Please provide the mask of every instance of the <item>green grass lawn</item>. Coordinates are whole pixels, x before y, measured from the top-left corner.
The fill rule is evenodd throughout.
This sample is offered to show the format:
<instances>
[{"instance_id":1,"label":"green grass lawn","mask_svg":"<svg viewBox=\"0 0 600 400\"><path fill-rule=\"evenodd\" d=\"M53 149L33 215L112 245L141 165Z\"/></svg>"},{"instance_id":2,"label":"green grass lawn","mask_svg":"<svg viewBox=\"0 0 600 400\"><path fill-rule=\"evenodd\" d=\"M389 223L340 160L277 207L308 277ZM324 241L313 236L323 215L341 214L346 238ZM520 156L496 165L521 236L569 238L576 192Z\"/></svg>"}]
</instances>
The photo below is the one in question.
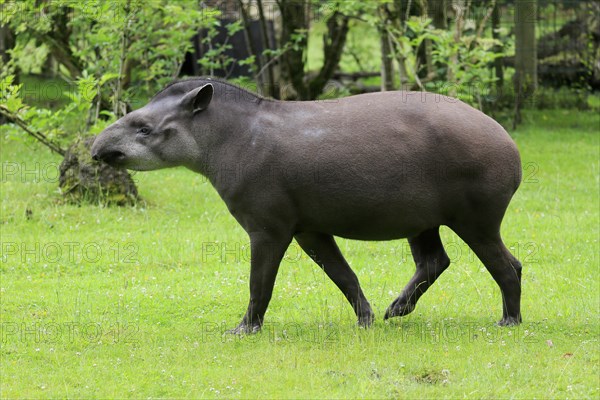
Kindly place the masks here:
<instances>
[{"instance_id":1,"label":"green grass lawn","mask_svg":"<svg viewBox=\"0 0 600 400\"><path fill-rule=\"evenodd\" d=\"M460 240L446 228L442 236L453 263L408 317L382 322L383 313L415 270L406 241L380 242L339 241L378 317L372 329L357 329L352 309L327 276L293 245L282 263L263 333L242 338L222 334L239 322L247 306L249 265L248 239L205 178L186 170L176 169L134 174L144 203L134 208L105 208L92 205L62 205L56 182L59 159L38 145L0 138L2 170L1 195L1 348L0 397L5 398L157 397L208 398L592 398L600 397L599 290L599 118L593 113L558 110L526 113L526 122L513 135L523 155L524 181L509 209L503 225L504 239L523 263L522 326L502 329L493 325L501 316L501 294L487 271Z\"/></svg>"}]
</instances>

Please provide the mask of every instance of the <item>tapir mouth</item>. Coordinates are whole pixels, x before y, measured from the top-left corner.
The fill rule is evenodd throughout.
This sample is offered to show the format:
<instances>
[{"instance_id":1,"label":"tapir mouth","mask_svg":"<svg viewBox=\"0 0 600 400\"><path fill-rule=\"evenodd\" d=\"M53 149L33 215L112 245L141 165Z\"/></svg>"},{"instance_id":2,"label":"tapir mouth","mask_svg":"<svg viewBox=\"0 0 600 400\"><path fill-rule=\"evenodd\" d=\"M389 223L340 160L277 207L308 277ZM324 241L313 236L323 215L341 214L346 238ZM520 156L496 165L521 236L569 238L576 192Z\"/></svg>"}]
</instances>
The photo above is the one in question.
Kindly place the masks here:
<instances>
[{"instance_id":1,"label":"tapir mouth","mask_svg":"<svg viewBox=\"0 0 600 400\"><path fill-rule=\"evenodd\" d=\"M108 151L106 152L98 152L92 156L93 160L104 162L112 167L137 171L150 171L166 167L165 165L148 162L148 160L143 161L136 156L126 155L125 153L118 151Z\"/></svg>"}]
</instances>

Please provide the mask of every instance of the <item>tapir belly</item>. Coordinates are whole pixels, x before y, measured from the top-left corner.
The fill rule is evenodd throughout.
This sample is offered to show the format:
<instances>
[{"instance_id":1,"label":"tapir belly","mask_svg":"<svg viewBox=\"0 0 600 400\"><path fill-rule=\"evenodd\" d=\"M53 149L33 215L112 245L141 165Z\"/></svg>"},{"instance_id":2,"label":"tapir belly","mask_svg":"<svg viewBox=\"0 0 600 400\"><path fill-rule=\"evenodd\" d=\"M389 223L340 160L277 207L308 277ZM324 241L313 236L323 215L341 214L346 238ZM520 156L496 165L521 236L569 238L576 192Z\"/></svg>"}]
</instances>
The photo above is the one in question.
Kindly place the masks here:
<instances>
[{"instance_id":1,"label":"tapir belly","mask_svg":"<svg viewBox=\"0 0 600 400\"><path fill-rule=\"evenodd\" d=\"M453 209L464 209L468 205L459 203L464 200L464 185L473 184L472 178L460 175L459 171L455 171L456 176L436 175L435 171L425 165L421 168L396 165L382 165L381 169L376 168L378 164L374 161L362 170L346 170L334 168L335 164L323 169L318 173L306 178L303 185L293 191L293 201L295 205L299 231L317 231L351 239L366 240L389 240L414 236L427 229L448 223L453 217Z\"/></svg>"},{"instance_id":2,"label":"tapir belly","mask_svg":"<svg viewBox=\"0 0 600 400\"><path fill-rule=\"evenodd\" d=\"M439 215L430 214L424 217L418 215L412 210L408 211L400 208L394 208L380 209L374 208L366 210L360 209L344 210L343 208L335 207L330 208L324 205L319 212L308 215L301 215L296 230L300 232L319 232L350 239L363 240L390 240L415 236L421 232L435 226L443 225L443 218Z\"/></svg>"}]
</instances>

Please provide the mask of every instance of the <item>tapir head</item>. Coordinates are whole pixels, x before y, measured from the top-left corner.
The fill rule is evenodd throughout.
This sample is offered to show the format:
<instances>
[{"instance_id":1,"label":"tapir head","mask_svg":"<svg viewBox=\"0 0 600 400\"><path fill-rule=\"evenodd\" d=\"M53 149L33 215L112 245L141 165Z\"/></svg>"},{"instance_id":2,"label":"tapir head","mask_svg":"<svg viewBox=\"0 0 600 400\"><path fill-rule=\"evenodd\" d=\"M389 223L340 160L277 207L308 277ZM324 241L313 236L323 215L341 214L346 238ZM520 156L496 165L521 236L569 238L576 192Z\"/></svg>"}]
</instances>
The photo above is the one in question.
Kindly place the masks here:
<instances>
[{"instance_id":1,"label":"tapir head","mask_svg":"<svg viewBox=\"0 0 600 400\"><path fill-rule=\"evenodd\" d=\"M161 96L157 95L145 106L126 115L105 129L95 140L91 149L93 159L105 162L113 166L126 168L134 170L151 170L179 166L193 167L201 150L194 134L194 119L202 117L203 112L208 108L214 92L213 85L208 83L182 94Z\"/></svg>"}]
</instances>

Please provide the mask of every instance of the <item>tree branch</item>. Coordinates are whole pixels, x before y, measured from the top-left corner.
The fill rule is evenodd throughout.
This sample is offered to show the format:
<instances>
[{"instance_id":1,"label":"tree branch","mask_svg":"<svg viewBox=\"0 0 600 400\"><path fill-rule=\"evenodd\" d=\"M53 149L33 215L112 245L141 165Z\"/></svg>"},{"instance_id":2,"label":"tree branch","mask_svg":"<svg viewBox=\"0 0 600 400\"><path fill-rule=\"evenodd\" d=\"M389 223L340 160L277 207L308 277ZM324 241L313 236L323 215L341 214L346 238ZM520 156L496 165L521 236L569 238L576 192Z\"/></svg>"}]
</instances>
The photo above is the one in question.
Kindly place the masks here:
<instances>
[{"instance_id":1,"label":"tree branch","mask_svg":"<svg viewBox=\"0 0 600 400\"><path fill-rule=\"evenodd\" d=\"M0 105L0 114L4 116L7 120L14 123L31 136L42 143L52 151L64 157L66 152L58 144L54 143L43 134L39 132L32 130L27 123L19 116L14 114L3 105Z\"/></svg>"},{"instance_id":2,"label":"tree branch","mask_svg":"<svg viewBox=\"0 0 600 400\"><path fill-rule=\"evenodd\" d=\"M495 8L496 4L496 0L490 0L489 7L488 5L487 11L482 20L477 31L476 38L478 41L481 37L484 29L487 22L491 16Z\"/></svg>"}]
</instances>

